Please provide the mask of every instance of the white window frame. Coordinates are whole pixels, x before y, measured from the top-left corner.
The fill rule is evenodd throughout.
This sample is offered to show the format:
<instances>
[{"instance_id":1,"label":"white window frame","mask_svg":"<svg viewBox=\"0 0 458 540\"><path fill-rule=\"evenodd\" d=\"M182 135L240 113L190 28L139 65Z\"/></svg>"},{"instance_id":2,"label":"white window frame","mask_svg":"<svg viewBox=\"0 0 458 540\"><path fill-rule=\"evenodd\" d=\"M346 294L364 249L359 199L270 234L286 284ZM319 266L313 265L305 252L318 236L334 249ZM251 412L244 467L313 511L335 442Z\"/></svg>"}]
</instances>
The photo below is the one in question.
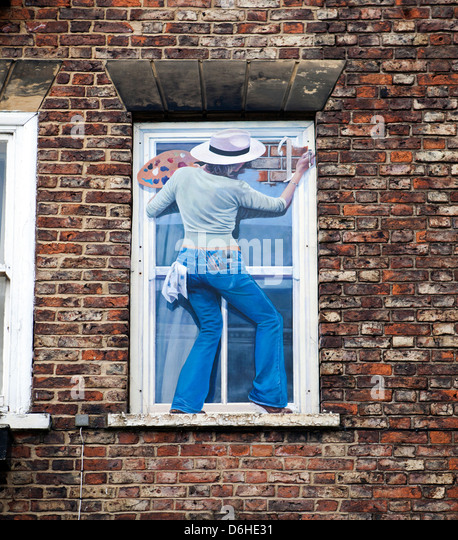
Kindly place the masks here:
<instances>
[{"instance_id":1,"label":"white window frame","mask_svg":"<svg viewBox=\"0 0 458 540\"><path fill-rule=\"evenodd\" d=\"M5 234L4 241L4 263L0 268L0 272L8 278L7 296L5 306L4 328L0 330L4 332L3 371L3 388L0 406L0 423L9 425L13 429L48 429L51 418L46 414L30 414L32 386L33 338L33 325L35 266L36 189L38 113L0 112L0 139L7 141L7 154L4 217Z\"/></svg>"},{"instance_id":2,"label":"white window frame","mask_svg":"<svg viewBox=\"0 0 458 540\"><path fill-rule=\"evenodd\" d=\"M186 415L185 420L179 415L167 414L170 407L163 404L152 404L151 389L154 385L151 374L150 359L143 355L144 343L143 323L147 307L141 301L147 290L151 264L144 246L154 241L154 223L146 237L139 238L139 221L148 219L138 209L140 190L136 177L137 171L151 158L149 141L152 137L167 140L172 130L176 139L188 140L209 138L216 131L227 128L227 123L219 122L195 123L138 123L134 127L133 213L132 258L131 277L130 410L128 415L109 415L108 424L114 426L137 425L179 425L183 422L204 425L244 425L270 425L279 423L278 416L282 416L281 424L335 426L339 425L339 415L320 413L318 327L317 207L316 167L307 173L307 181L300 183L293 201L293 295L295 299L293 307L293 356L298 360L294 362L294 399L295 415L254 414L254 410L229 405L222 408L214 404L205 404L206 415ZM293 138L302 133L303 145L315 151L315 129L313 121L294 122L290 121L264 122L243 121L236 124L261 140L278 139L278 134ZM262 267L247 268L253 276L266 273ZM157 267L153 270L156 275L162 275L168 268ZM267 272L271 272L274 267L269 267ZM223 321L225 316L223 302Z\"/></svg>"}]
</instances>

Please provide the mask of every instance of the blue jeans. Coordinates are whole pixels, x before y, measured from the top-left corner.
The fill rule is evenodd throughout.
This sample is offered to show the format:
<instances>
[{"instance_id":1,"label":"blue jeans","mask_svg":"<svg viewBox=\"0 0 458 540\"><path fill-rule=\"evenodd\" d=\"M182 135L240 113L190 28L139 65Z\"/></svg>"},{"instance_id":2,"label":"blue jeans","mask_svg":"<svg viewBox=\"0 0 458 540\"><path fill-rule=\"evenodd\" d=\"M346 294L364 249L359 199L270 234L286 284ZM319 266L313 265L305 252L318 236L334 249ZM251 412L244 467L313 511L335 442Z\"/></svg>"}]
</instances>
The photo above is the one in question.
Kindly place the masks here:
<instances>
[{"instance_id":1,"label":"blue jeans","mask_svg":"<svg viewBox=\"0 0 458 540\"><path fill-rule=\"evenodd\" d=\"M221 297L247 317L256 325L255 355L255 376L252 389L248 397L252 401L261 405L283 407L287 406L287 383L283 349L283 319L267 296L248 273L233 274L213 273L206 273L188 273L187 289L189 301L199 321L200 332L180 373L171 409L177 409L189 413L200 412L208 394L212 369L220 342L223 324L220 306Z\"/></svg>"}]
</instances>

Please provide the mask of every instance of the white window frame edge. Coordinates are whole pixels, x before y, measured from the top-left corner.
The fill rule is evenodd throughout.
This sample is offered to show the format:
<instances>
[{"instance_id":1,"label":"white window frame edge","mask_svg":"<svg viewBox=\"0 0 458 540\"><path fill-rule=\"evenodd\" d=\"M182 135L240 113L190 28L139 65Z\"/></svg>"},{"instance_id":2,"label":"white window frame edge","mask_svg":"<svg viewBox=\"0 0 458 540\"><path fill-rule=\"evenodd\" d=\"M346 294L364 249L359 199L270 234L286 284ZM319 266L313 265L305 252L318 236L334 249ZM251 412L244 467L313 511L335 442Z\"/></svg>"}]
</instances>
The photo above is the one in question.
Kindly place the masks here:
<instances>
[{"instance_id":1,"label":"white window frame edge","mask_svg":"<svg viewBox=\"0 0 458 540\"><path fill-rule=\"evenodd\" d=\"M5 237L5 267L11 271L9 302L10 308L5 315L5 326L10 328L6 340L4 363L4 390L5 404L9 409L5 412L0 412L0 425L6 425L13 429L49 429L51 421L49 413L30 413L32 390L33 340L35 268L36 190L38 113L0 112L0 133L12 136L12 140L8 147L6 192L5 197L6 221L5 230L9 232Z\"/></svg>"},{"instance_id":2,"label":"white window frame edge","mask_svg":"<svg viewBox=\"0 0 458 540\"><path fill-rule=\"evenodd\" d=\"M319 358L318 341L318 255L316 198L317 188L316 166L309 173L308 182L300 184L292 205L300 204L298 198L306 196L306 189L313 204L308 205L307 216L295 211L295 222L292 227L296 237L292 241L308 248L297 250L302 259L299 265L300 276L293 276L293 287L299 287L298 296L299 300L294 307L295 332L305 330L310 339L302 340L301 350L293 353L314 361L301 361L296 364L297 371L294 376L299 380L298 387L305 390L295 400L298 404L301 412L287 415L275 415L241 412L209 412L205 415L171 415L166 412L160 412L143 413L148 404L147 389L151 382L145 380L144 366L139 349L138 339L142 316L142 309L136 301L140 296L142 285L139 275L143 272L143 249L139 244L137 220L139 219L136 203L139 188L136 179L137 172L144 163L143 156L143 132L152 129L159 131L174 129L178 132L189 132L186 124L165 122L151 123L146 122L134 124L133 190L131 297L131 350L129 372L130 382L129 413L107 414L107 427L162 426L216 426L271 425L311 427L336 427L340 425L340 414L320 412ZM274 122L276 128L305 128L308 147L315 149L315 126L313 121L297 122L291 121L281 122ZM266 126L265 122L246 122L242 123L246 129ZM212 122L212 131L227 128L227 122ZM298 317L300 310L305 310L306 298L310 305L307 311L311 317ZM317 292L306 297L305 292L308 288ZM300 319L308 328L301 328L296 325ZM311 270L309 277L303 275L306 267Z\"/></svg>"}]
</instances>

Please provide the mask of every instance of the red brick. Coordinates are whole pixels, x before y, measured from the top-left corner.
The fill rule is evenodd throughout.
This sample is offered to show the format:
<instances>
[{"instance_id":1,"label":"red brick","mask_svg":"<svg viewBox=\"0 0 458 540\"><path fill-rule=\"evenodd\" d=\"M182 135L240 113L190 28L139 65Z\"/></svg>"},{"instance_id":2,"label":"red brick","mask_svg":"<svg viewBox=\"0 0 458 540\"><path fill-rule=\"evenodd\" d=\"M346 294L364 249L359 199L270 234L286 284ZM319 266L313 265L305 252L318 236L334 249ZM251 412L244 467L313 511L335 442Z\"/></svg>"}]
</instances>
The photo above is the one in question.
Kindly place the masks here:
<instances>
[{"instance_id":1,"label":"red brick","mask_svg":"<svg viewBox=\"0 0 458 540\"><path fill-rule=\"evenodd\" d=\"M68 23L64 21L36 21L32 22L27 22L27 29L29 32L46 33L64 33L68 32Z\"/></svg>"},{"instance_id":2,"label":"red brick","mask_svg":"<svg viewBox=\"0 0 458 540\"><path fill-rule=\"evenodd\" d=\"M421 497L421 489L417 487L384 487L382 488L375 488L374 491L374 495L373 495L375 499L405 499L403 498L412 499L417 499Z\"/></svg>"},{"instance_id":3,"label":"red brick","mask_svg":"<svg viewBox=\"0 0 458 540\"><path fill-rule=\"evenodd\" d=\"M458 198L455 161L458 100L458 77L454 69L458 43L454 33L458 9L449 2L417 6L410 0L351 7L341 0L261 0L230 2L203 0L57 0L34 0L32 8L15 2L4 12L0 40L3 60L60 58L63 63L39 111L34 378L32 411L53 414L53 427L48 433L13 433L12 467L2 475L5 518L70 519L76 518L81 444L74 414L88 412L93 429L84 430L87 465L83 478L90 494L83 502L84 517L106 519L213 519L225 503L232 505L240 519L378 519L389 515L396 519L457 518L456 489L453 484L457 463L451 452L456 436L456 307ZM316 115L318 157L319 269L330 281L320 282L319 295L322 410L341 413L341 428L330 430L222 430L105 429L106 412L128 412L130 282L132 115L123 108L106 69L106 59L290 59L346 59L346 66L328 104ZM86 401L69 401L72 375L85 375ZM85 139L72 138L73 115L83 115ZM374 139L374 115L383 116L387 136ZM385 382L384 400L373 399L373 376ZM112 177L123 179L123 189L110 189ZM271 178L263 170L261 181Z\"/></svg>"}]
</instances>

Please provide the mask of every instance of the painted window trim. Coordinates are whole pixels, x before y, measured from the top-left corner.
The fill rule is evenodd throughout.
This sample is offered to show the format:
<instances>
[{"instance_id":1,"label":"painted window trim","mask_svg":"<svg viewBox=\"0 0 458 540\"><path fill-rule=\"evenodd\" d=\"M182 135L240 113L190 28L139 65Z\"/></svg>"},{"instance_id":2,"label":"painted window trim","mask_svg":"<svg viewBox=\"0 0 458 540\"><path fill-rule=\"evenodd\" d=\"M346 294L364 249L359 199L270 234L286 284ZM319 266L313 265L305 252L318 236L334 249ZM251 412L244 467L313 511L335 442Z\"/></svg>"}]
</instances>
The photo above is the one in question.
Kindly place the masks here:
<instances>
[{"instance_id":1,"label":"painted window trim","mask_svg":"<svg viewBox=\"0 0 458 540\"><path fill-rule=\"evenodd\" d=\"M5 315L5 324L8 328L6 332L4 362L4 402L0 412L0 424L9 425L11 429L48 429L50 424L50 416L46 414L29 414L32 390L33 330L35 267L36 190L38 113L0 112L0 136L9 136L7 164L5 231L5 266L10 279L9 302L10 309Z\"/></svg>"},{"instance_id":2,"label":"painted window trim","mask_svg":"<svg viewBox=\"0 0 458 540\"><path fill-rule=\"evenodd\" d=\"M300 236L298 240L301 245L306 245L307 249L300 251L301 261L299 267L301 273L307 267L315 270L305 280L303 275L295 276L301 289L297 295L300 300L293 308L298 311L305 309L305 298L311 303L308 312L314 314L310 317L301 319L308 327L306 333L314 338L307 340L305 347L302 339L302 350L298 351L302 358L312 358L311 362L302 362L304 367L299 375L303 395L299 399L299 412L292 415L268 415L243 411L231 410L224 412L211 409L204 415L198 415L194 421L189 417L194 415L170 415L164 407L159 405L152 411L148 411L149 402L142 398L142 376L144 365L137 343L140 320L136 312L135 299L140 292L139 279L141 268L138 263L141 257L137 233L136 196L134 195L132 253L132 282L131 295L132 303L130 377L130 414L108 414L108 426L116 427L142 425L157 425L170 426L187 424L194 425L270 425L274 424L329 427L339 425L340 419L339 415L320 412L319 385L318 315L317 221L316 206L316 169L314 169L307 186L300 185L293 204L297 206L299 197L304 196L306 188L314 204L309 205L307 214L295 212L296 220L293 226ZM144 162L143 145L144 133L148 131L158 132L175 128L179 133L190 129L186 124L172 123L139 123L134 126L134 156L133 184L134 193L138 188L135 175ZM306 123L314 143L314 122L276 122L277 126L303 127ZM246 129L257 126L266 127L266 122L243 122ZM211 131L226 128L228 123L212 122ZM311 290L312 294L304 295L304 288Z\"/></svg>"}]
</instances>

